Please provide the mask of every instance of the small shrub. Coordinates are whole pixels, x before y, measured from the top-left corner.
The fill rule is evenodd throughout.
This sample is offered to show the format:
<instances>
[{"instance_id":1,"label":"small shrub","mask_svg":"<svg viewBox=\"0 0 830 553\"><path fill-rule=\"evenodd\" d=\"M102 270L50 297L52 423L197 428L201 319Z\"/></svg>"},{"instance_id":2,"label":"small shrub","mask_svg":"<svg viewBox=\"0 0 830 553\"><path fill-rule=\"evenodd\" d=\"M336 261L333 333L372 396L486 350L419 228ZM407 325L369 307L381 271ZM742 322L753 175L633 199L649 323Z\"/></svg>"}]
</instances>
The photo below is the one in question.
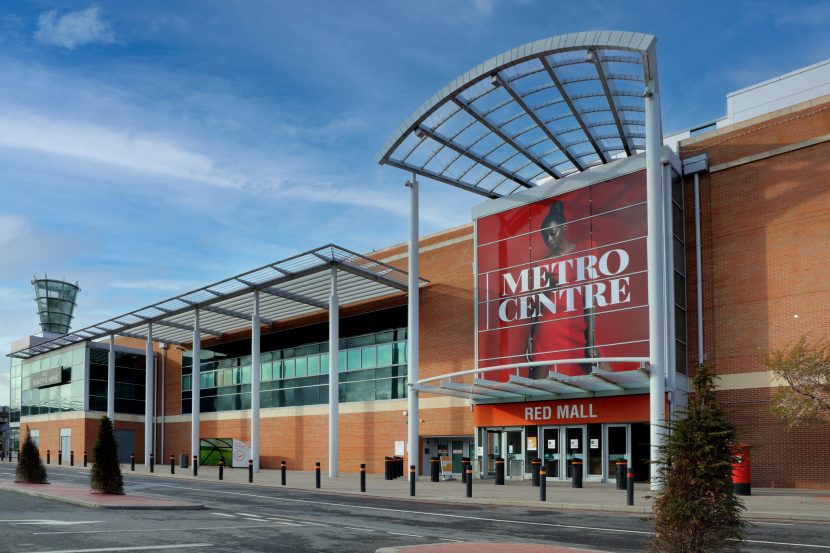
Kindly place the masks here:
<instances>
[{"instance_id":1,"label":"small shrub","mask_svg":"<svg viewBox=\"0 0 830 553\"><path fill-rule=\"evenodd\" d=\"M101 419L93 451L93 466L90 472L90 485L92 490L106 494L120 495L124 494L123 485L123 480L117 454L117 444L115 440L112 422L104 415Z\"/></svg>"},{"instance_id":2,"label":"small shrub","mask_svg":"<svg viewBox=\"0 0 830 553\"><path fill-rule=\"evenodd\" d=\"M18 457L18 463L16 471L16 482L44 484L47 483L47 475L46 470L41 460L38 448L32 439L30 434L29 427L27 426L23 445Z\"/></svg>"}]
</instances>

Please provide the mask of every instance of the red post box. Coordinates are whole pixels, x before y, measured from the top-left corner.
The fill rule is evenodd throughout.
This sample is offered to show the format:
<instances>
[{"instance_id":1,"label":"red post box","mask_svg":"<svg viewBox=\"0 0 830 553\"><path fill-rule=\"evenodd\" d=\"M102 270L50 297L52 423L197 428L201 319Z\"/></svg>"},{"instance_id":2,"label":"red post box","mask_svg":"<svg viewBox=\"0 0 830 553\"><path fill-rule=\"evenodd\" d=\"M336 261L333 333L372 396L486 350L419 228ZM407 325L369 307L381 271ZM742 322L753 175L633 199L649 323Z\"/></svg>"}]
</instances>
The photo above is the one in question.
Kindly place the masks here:
<instances>
[{"instance_id":1,"label":"red post box","mask_svg":"<svg viewBox=\"0 0 830 553\"><path fill-rule=\"evenodd\" d=\"M732 449L733 454L732 477L736 495L751 495L751 462L750 445L740 443L734 445Z\"/></svg>"}]
</instances>

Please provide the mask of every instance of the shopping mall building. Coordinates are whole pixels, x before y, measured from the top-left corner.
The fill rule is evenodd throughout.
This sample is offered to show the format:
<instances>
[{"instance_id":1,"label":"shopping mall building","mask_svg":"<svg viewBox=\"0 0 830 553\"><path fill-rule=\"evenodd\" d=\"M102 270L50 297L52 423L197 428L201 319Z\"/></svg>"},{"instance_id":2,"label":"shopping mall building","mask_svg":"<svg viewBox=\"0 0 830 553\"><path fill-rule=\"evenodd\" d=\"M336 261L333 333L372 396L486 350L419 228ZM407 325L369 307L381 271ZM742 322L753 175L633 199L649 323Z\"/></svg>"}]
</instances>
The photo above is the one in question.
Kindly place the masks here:
<instances>
[{"instance_id":1,"label":"shopping mall building","mask_svg":"<svg viewBox=\"0 0 830 553\"><path fill-rule=\"evenodd\" d=\"M196 454L204 464L223 457L265 468L311 469L318 460L330 477L360 467L381 473L385 456L402 455L423 474L433 456L443 457L445 471L460 472L462 457L471 457L476 475L493 476L497 457L505 459L509 479L528 476L532 459L542 459L550 479L569 479L574 460L581 460L588 480L613 481L616 459L631 460L638 480L650 479L653 450L663 441L664 422L685 406L689 375L701 361L712 365L720 377L718 394L742 441L752 446L752 482L757 486L830 487L830 424L791 428L770 412L770 397L779 384L761 362L764 352L806 336L826 337L830 325L830 60L727 95L727 116L670 137L662 132L655 37L634 33L600 32L556 36L503 53L449 82L400 126L380 152L379 163L399 168L411 206L411 241L362 255L331 243L77 330L30 336L11 346L11 421L14 440L28 426L44 454L90 451L100 416L114 417L121 455L146 462ZM468 224L423 237L418 234L418 178L427 178L483 196Z\"/></svg>"}]
</instances>

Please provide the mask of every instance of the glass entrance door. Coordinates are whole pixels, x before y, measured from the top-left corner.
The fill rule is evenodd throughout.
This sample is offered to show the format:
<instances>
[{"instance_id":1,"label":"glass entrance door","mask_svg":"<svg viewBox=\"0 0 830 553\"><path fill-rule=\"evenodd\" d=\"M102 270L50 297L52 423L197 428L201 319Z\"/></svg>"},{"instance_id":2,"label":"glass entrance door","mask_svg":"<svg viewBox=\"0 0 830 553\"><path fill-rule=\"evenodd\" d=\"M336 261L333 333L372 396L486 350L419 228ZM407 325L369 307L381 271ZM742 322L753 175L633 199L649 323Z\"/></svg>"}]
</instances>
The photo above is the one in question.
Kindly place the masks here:
<instances>
[{"instance_id":1,"label":"glass entrance door","mask_svg":"<svg viewBox=\"0 0 830 553\"><path fill-rule=\"evenodd\" d=\"M524 473L523 430L507 430L505 433L505 441L507 449L506 466L506 476L511 479L522 478Z\"/></svg>"},{"instance_id":2,"label":"glass entrance door","mask_svg":"<svg viewBox=\"0 0 830 553\"><path fill-rule=\"evenodd\" d=\"M495 476L495 460L502 456L503 451L502 446L502 432L499 430L488 430L486 434L487 442L486 450L487 466L487 474Z\"/></svg>"},{"instance_id":3,"label":"glass entrance door","mask_svg":"<svg viewBox=\"0 0 830 553\"><path fill-rule=\"evenodd\" d=\"M561 450L560 427L546 427L541 429L542 441L541 447L542 451L542 461L548 478L561 478Z\"/></svg>"},{"instance_id":4,"label":"glass entrance door","mask_svg":"<svg viewBox=\"0 0 830 553\"><path fill-rule=\"evenodd\" d=\"M571 479L573 471L572 461L581 461L583 464L583 476L585 473L585 439L586 429L582 426L576 427L566 427L565 432L565 440L566 460L566 477Z\"/></svg>"},{"instance_id":5,"label":"glass entrance door","mask_svg":"<svg viewBox=\"0 0 830 553\"><path fill-rule=\"evenodd\" d=\"M452 468L453 473L457 473L460 474L463 470L462 466L463 448L463 441L458 440L454 440L451 442Z\"/></svg>"},{"instance_id":6,"label":"glass entrance door","mask_svg":"<svg viewBox=\"0 0 830 553\"><path fill-rule=\"evenodd\" d=\"M631 462L630 451L630 425L606 425L606 438L605 442L607 445L606 475L607 481L616 481L616 461L622 459Z\"/></svg>"}]
</instances>

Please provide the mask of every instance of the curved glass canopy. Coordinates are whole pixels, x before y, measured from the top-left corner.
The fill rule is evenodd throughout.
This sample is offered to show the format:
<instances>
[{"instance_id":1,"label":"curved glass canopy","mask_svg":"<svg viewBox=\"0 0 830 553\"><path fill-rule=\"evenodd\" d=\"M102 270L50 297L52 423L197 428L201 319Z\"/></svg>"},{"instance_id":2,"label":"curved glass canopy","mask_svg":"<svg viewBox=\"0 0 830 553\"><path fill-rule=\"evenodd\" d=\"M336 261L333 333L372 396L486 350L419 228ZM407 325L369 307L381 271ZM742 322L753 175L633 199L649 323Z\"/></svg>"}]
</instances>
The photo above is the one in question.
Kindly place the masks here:
<instances>
[{"instance_id":1,"label":"curved glass canopy","mask_svg":"<svg viewBox=\"0 0 830 553\"><path fill-rule=\"evenodd\" d=\"M387 142L379 156L379 163L393 166L491 198L502 196L645 151L644 97L647 90L657 93L655 38L648 34L613 31L595 31L562 35L530 43L495 57L453 80L410 116Z\"/></svg>"}]
</instances>

